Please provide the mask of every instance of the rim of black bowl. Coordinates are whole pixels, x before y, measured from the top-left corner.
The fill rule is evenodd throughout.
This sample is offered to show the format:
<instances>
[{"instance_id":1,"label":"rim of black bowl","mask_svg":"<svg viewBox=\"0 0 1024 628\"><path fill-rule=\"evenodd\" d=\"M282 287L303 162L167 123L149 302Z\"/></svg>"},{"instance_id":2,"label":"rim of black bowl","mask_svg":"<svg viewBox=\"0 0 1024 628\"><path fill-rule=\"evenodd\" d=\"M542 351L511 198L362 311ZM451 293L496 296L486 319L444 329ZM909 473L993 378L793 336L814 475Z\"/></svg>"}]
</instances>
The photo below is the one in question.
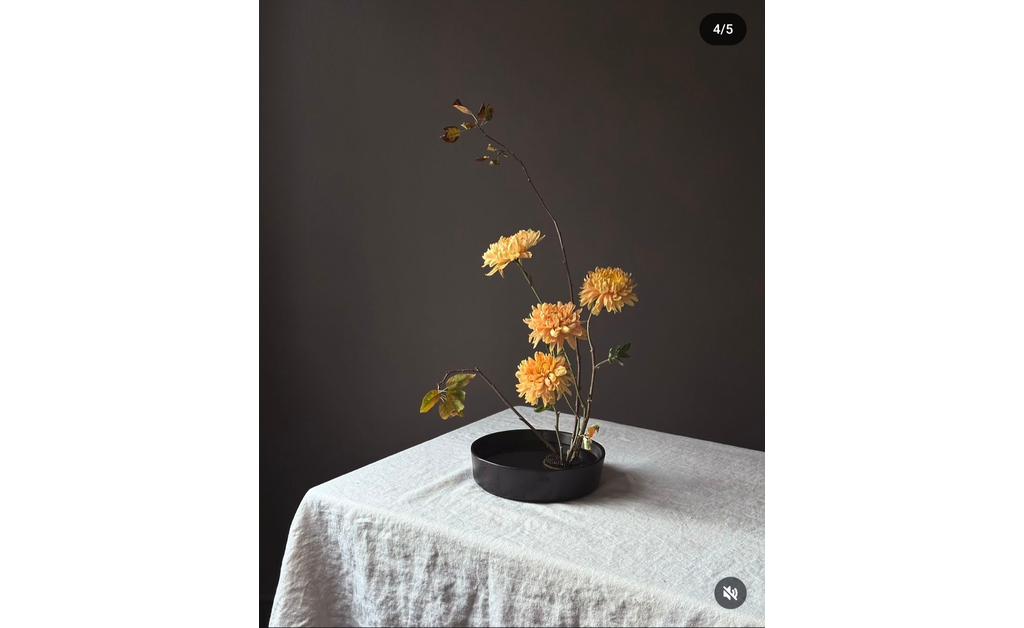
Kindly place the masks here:
<instances>
[{"instance_id":1,"label":"rim of black bowl","mask_svg":"<svg viewBox=\"0 0 1024 628\"><path fill-rule=\"evenodd\" d=\"M492 432L478 438L471 444L471 454L477 459L492 466L508 469L524 471L531 469L500 464L482 456L477 451L479 442L484 439L503 434L528 432L528 434L533 432L527 428L521 429L505 430L498 432ZM603 460L605 456L605 448L595 440L591 440L592 447L591 452L595 446L600 450L600 454L595 454L595 458L593 461L582 463L572 467L561 469L547 468L551 471L571 471L586 468L597 464ZM555 430L536 430L542 434L555 435ZM566 432L560 432L560 434L570 434ZM536 439L535 434L532 438Z\"/></svg>"}]
</instances>

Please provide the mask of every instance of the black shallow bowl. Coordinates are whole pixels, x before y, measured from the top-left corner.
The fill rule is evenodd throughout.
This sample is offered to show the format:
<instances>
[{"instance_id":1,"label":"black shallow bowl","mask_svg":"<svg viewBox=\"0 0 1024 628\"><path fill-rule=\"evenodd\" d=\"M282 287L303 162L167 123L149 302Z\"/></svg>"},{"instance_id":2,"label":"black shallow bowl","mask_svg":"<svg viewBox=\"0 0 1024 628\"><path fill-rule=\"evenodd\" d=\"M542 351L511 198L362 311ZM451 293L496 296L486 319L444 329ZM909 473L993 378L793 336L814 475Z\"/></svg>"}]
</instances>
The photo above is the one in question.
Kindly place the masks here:
<instances>
[{"instance_id":1,"label":"black shallow bowl","mask_svg":"<svg viewBox=\"0 0 1024 628\"><path fill-rule=\"evenodd\" d=\"M477 439L471 447L474 480L486 491L507 499L530 502L558 502L572 500L589 494L598 488L606 451L600 444L592 441L592 451L580 450L581 464L567 469L551 469L543 465L543 460L551 452L530 429L523 429L492 433ZM537 430L551 445L557 441L554 430ZM559 434L564 451L571 439L571 434L563 432Z\"/></svg>"}]
</instances>

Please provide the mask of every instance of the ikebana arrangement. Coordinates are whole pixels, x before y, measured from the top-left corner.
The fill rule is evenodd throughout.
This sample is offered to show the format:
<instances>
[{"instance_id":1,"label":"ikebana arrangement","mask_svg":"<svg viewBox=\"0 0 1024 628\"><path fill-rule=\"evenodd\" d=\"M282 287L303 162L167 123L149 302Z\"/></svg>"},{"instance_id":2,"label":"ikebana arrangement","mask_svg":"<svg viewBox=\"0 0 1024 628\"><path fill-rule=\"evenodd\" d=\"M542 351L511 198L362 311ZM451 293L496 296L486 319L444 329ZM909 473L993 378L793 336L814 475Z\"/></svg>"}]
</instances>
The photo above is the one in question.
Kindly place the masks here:
<instances>
[{"instance_id":1,"label":"ikebana arrangement","mask_svg":"<svg viewBox=\"0 0 1024 628\"><path fill-rule=\"evenodd\" d=\"M516 372L518 394L538 412L554 410L554 443L548 439L510 403L490 378L478 368L453 369L447 372L436 386L423 397L419 412L426 412L436 406L442 419L464 415L467 385L477 376L481 377L505 404L537 437L550 452L543 461L549 469L570 469L580 464L581 451L590 451L599 426L590 424L597 370L609 363L621 364L629 357L630 343L612 346L603 360L598 362L591 327L592 319L603 311L617 313L637 302L632 275L616 267L598 267L586 274L577 298L559 225L534 183L525 164L510 148L490 135L484 128L493 119L494 109L490 104L482 105L476 114L456 100L452 106L472 119L457 126L446 126L440 139L452 145L465 133L477 131L487 140L486 154L474 159L497 167L505 160L513 160L521 167L536 196L551 222L559 245L569 291L567 300L552 302L542 299L524 262L533 258L535 247L546 238L540 231L528 229L498 239L487 248L482 257L487 276L497 274L503 278L506 269L514 264L528 284L535 300L527 318L523 319L529 331L527 338L535 350L533 355L522 360ZM573 415L574 423L567 444L560 428L560 418L563 411ZM589 367L589 376L584 375L584 366Z\"/></svg>"}]
</instances>

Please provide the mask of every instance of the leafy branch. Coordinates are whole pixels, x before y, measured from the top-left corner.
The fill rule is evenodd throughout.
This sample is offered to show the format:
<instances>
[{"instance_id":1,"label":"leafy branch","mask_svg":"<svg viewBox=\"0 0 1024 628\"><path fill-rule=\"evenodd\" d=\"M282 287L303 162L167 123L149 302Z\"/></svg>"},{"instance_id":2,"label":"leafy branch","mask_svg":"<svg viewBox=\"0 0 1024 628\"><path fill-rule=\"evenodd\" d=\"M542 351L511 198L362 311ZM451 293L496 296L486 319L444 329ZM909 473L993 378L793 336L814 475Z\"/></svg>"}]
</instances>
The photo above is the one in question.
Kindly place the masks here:
<instances>
[{"instance_id":1,"label":"leafy branch","mask_svg":"<svg viewBox=\"0 0 1024 628\"><path fill-rule=\"evenodd\" d=\"M464 387L477 375L484 379L495 393L516 416L556 455L561 455L538 431L507 399L487 376L478 367L467 369L457 369L448 371L438 383L435 390L428 391L421 402L420 412L424 413L428 411L436 404L440 402L439 411L440 416L444 420L452 416L463 416L465 393Z\"/></svg>"}]
</instances>

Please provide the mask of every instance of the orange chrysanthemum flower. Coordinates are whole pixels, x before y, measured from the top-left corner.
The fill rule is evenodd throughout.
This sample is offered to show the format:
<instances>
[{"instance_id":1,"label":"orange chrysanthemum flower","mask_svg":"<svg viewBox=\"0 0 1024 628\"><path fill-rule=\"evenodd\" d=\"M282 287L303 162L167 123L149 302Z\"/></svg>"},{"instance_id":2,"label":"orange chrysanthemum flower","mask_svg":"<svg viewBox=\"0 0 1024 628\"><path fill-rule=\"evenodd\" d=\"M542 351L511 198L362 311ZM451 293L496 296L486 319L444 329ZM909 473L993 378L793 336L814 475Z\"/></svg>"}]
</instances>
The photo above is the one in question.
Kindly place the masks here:
<instances>
[{"instance_id":1,"label":"orange chrysanthemum flower","mask_svg":"<svg viewBox=\"0 0 1024 628\"><path fill-rule=\"evenodd\" d=\"M531 317L523 320L531 330L529 337L535 349L540 341L550 345L554 345L560 351L565 341L575 350L577 346L576 338L587 339L586 331L580 320L581 311L572 303L563 304L560 300L557 304L543 303L537 305L532 308Z\"/></svg>"},{"instance_id":2,"label":"orange chrysanthemum flower","mask_svg":"<svg viewBox=\"0 0 1024 628\"><path fill-rule=\"evenodd\" d=\"M532 258L532 254L529 250L544 238L539 231L529 230L521 230L515 234L507 237L501 236L498 242L492 243L482 257L484 261L483 267L492 267L491 271L486 276L490 276L497 272L503 277L503 270L508 264L520 259Z\"/></svg>"},{"instance_id":3,"label":"orange chrysanthemum flower","mask_svg":"<svg viewBox=\"0 0 1024 628\"><path fill-rule=\"evenodd\" d=\"M590 305L594 315L599 314L602 308L614 312L619 312L624 305L633 305L638 299L634 293L635 284L630 273L626 273L620 268L603 268L599 267L587 274L580 293L580 302L582 306Z\"/></svg>"},{"instance_id":4,"label":"orange chrysanthemum flower","mask_svg":"<svg viewBox=\"0 0 1024 628\"><path fill-rule=\"evenodd\" d=\"M562 395L571 394L569 386L572 381L572 376L568 369L568 365L564 357L542 352L536 352L533 358L524 359L519 365L516 375L519 382L516 388L519 395L532 405L536 405L539 399L544 405L553 405Z\"/></svg>"}]
</instances>

